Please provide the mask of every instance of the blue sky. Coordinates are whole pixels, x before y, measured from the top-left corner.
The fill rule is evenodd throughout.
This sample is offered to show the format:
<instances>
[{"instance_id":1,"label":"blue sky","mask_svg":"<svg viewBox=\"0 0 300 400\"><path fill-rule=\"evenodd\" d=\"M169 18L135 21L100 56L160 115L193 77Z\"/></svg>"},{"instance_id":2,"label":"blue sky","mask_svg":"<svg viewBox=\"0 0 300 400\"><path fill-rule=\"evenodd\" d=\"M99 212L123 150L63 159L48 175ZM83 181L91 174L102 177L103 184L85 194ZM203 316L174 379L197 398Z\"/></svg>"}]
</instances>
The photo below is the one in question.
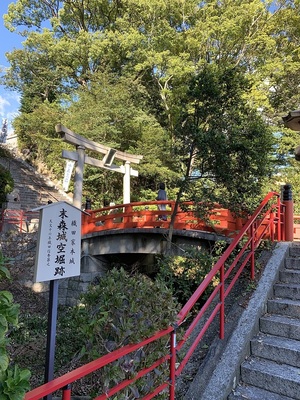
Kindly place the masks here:
<instances>
[{"instance_id":1,"label":"blue sky","mask_svg":"<svg viewBox=\"0 0 300 400\"><path fill-rule=\"evenodd\" d=\"M0 66L1 70L9 65L5 56L5 53L11 51L15 48L20 48L22 47L21 43L24 39L16 33L12 33L4 27L4 23L3 16L7 11L9 4L13 2L12 0L0 0L0 13L1 17L0 32ZM7 90L2 86L0 85L0 122L6 118L9 124L8 129L9 134L12 130L10 123L17 112L19 105L19 94Z\"/></svg>"}]
</instances>

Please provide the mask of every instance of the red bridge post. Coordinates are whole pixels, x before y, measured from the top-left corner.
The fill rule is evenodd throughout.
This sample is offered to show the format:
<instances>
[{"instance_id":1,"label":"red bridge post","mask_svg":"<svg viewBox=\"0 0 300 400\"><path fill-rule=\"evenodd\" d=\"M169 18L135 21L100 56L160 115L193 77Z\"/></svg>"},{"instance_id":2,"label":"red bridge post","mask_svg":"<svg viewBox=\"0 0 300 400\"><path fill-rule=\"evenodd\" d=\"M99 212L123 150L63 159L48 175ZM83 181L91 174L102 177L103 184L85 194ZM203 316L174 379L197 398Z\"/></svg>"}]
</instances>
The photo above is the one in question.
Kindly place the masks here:
<instances>
[{"instance_id":1,"label":"red bridge post","mask_svg":"<svg viewBox=\"0 0 300 400\"><path fill-rule=\"evenodd\" d=\"M286 184L283 188L283 203L285 206L285 216L284 214L285 222L285 241L293 241L294 237L294 211L292 195L292 188L290 184Z\"/></svg>"}]
</instances>

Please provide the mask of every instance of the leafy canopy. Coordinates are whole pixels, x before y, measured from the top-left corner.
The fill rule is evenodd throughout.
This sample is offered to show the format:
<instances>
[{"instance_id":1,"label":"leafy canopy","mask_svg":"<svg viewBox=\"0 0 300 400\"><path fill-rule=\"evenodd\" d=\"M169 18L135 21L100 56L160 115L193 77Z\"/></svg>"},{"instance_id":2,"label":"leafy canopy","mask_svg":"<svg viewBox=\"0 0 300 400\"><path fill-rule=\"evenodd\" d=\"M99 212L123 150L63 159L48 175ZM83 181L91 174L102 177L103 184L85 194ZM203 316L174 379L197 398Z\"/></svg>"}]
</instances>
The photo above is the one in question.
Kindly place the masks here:
<instances>
[{"instance_id":1,"label":"leafy canopy","mask_svg":"<svg viewBox=\"0 0 300 400\"><path fill-rule=\"evenodd\" d=\"M184 175L182 161L174 149L180 147L185 134L198 149L198 162L193 159L193 171L210 179L204 186L195 185L193 190L215 192L213 182L217 182L223 195L230 189L236 198L241 191L250 195L254 183L259 182L254 195L258 194L264 177L269 177L267 158L274 152L264 124L269 123L274 130L281 130L284 137L288 134L279 127L285 104L293 108L299 96L297 81L299 66L298 52L299 32L299 2L295 0L270 1L252 0L229 0L225 2L186 0L76 0L72 1L40 0L19 0L10 5L5 20L7 27L24 35L23 49L10 52L7 56L11 66L5 74L4 81L8 87L19 90L22 97L22 113L14 125L22 147L32 149L32 162L45 153L40 151L43 139L49 152L53 151L54 125L60 121L76 132L108 145L114 145L121 150L144 155L139 177L133 180L133 198L138 199L146 195L153 198L158 182L163 179L171 189L178 189L180 178ZM88 170L85 193L103 193L103 197L112 196L114 201L122 199L122 179L115 177L108 183L105 171ZM44 118L52 122L52 132L36 129L38 121L42 127ZM190 116L182 133L178 134L185 112ZM240 93L234 93L242 75L248 78L247 84L240 83ZM62 172L62 167L47 161L48 166ZM50 114L53 103L57 107L58 115ZM208 114L214 123L204 127ZM213 86L202 83L206 74ZM93 192L92 187L99 180L99 184ZM290 153L295 144L291 141ZM240 144L233 150L233 143ZM233 83L230 88L229 74ZM23 117L27 123L24 129ZM193 138L197 131L198 139ZM222 172L221 164L226 165ZM240 185L237 176L241 176Z\"/></svg>"}]
</instances>

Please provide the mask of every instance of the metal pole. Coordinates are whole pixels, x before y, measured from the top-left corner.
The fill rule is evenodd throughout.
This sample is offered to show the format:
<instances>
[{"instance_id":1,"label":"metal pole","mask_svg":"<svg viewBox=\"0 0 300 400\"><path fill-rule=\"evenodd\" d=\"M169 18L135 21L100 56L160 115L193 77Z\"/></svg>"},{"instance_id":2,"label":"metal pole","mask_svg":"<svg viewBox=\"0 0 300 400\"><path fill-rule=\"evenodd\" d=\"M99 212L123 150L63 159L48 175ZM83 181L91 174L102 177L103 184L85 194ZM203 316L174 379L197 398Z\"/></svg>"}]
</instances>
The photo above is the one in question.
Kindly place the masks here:
<instances>
[{"instance_id":1,"label":"metal pole","mask_svg":"<svg viewBox=\"0 0 300 400\"><path fill-rule=\"evenodd\" d=\"M255 276L255 239L256 231L257 231L256 227L252 223L250 233L251 231L251 259L250 272L250 276L251 280L254 280Z\"/></svg>"},{"instance_id":2,"label":"metal pole","mask_svg":"<svg viewBox=\"0 0 300 400\"><path fill-rule=\"evenodd\" d=\"M171 339L170 343L171 347L171 357L169 362L170 364L170 377L169 396L169 400L175 400L175 388L176 368L176 345L177 347L176 338L176 330L174 330L171 334Z\"/></svg>"},{"instance_id":3,"label":"metal pole","mask_svg":"<svg viewBox=\"0 0 300 400\"><path fill-rule=\"evenodd\" d=\"M67 386L63 388L62 399L63 400L71 400L71 384L68 384Z\"/></svg>"},{"instance_id":4,"label":"metal pole","mask_svg":"<svg viewBox=\"0 0 300 400\"><path fill-rule=\"evenodd\" d=\"M277 202L277 240L280 241L282 240L282 220L281 205L281 201L279 196L278 195Z\"/></svg>"},{"instance_id":5,"label":"metal pole","mask_svg":"<svg viewBox=\"0 0 300 400\"><path fill-rule=\"evenodd\" d=\"M77 150L78 158L75 170L74 186L74 190L73 205L78 208L81 209L82 205L82 199L83 177L84 168L85 154L85 147L83 146L77 146Z\"/></svg>"},{"instance_id":6,"label":"metal pole","mask_svg":"<svg viewBox=\"0 0 300 400\"><path fill-rule=\"evenodd\" d=\"M220 310L220 330L219 335L220 339L224 339L225 333L225 325L224 327L225 321L225 265L223 264L220 269L220 286L221 284L220 291L220 301L221 305Z\"/></svg>"},{"instance_id":7,"label":"metal pole","mask_svg":"<svg viewBox=\"0 0 300 400\"><path fill-rule=\"evenodd\" d=\"M127 161L125 163L125 173L123 179L123 204L131 203L130 202L130 163L131 162Z\"/></svg>"},{"instance_id":8,"label":"metal pole","mask_svg":"<svg viewBox=\"0 0 300 400\"><path fill-rule=\"evenodd\" d=\"M59 280L50 280L49 304L48 309L48 317L47 340L46 353L45 376L45 383L49 382L53 380L54 374L55 349L56 337L57 310L58 308L58 288ZM46 396L45 395L44 400L52 400L52 394L50 394Z\"/></svg>"}]
</instances>

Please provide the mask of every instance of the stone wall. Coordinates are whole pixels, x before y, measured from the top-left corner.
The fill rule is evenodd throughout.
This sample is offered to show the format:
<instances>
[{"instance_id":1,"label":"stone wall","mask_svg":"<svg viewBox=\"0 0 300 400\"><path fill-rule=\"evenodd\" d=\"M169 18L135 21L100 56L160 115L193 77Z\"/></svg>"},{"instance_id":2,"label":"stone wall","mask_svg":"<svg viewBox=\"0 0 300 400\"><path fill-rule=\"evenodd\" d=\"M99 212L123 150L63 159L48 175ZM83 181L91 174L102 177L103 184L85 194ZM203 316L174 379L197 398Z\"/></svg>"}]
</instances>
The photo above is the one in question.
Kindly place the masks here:
<instances>
[{"instance_id":1,"label":"stone wall","mask_svg":"<svg viewBox=\"0 0 300 400\"><path fill-rule=\"evenodd\" d=\"M49 282L33 283L37 238L37 233L19 233L12 231L4 233L0 233L0 250L5 257L8 258L8 267L10 271L13 282L30 289L36 293L40 293L43 298L48 299L49 293ZM59 304L69 306L73 306L78 304L81 294L87 290L88 286L93 279L103 273L103 269L96 260L94 264L89 261L88 268L85 262L82 262L81 269L81 273L79 277L61 279L59 283ZM95 267L91 268L92 265Z\"/></svg>"},{"instance_id":2,"label":"stone wall","mask_svg":"<svg viewBox=\"0 0 300 400\"><path fill-rule=\"evenodd\" d=\"M19 233L20 229L19 223L13 224L9 219L1 224L2 233L0 233L0 250L4 256L10 259L9 264L9 268L14 283L30 289L48 299L49 286L48 282L42 283L33 283L37 237L38 219L36 213L30 214L30 210L47 204L48 200L55 201L66 201L72 204L72 195L64 193L60 188L60 184L55 184L46 177L37 172L34 168L20 158L20 154L16 154L16 148L11 153L11 158L7 157L0 157L0 164L8 170L9 170L14 180L14 188L18 190L20 198L20 210L26 213L22 228L23 233ZM80 294L86 290L90 282L99 274L98 269L99 266L97 261L94 263L90 261L88 266L86 260L82 262L80 277L75 278L61 279L59 283L59 304L71 306L79 302Z\"/></svg>"}]
</instances>

